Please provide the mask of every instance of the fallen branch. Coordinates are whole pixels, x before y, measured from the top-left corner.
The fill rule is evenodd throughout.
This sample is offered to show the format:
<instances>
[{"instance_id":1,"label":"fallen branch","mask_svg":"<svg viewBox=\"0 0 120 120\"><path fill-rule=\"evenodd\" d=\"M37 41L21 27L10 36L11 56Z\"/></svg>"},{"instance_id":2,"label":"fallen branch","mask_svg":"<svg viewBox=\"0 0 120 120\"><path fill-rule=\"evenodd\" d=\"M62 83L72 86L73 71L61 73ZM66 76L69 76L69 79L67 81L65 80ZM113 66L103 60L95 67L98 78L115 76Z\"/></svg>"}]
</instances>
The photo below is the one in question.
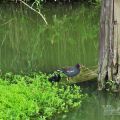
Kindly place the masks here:
<instances>
[{"instance_id":1,"label":"fallen branch","mask_svg":"<svg viewBox=\"0 0 120 120\"><path fill-rule=\"evenodd\" d=\"M39 10L39 12L32 7L28 5L28 4L21 0L18 0L33 11L40 15L46 24L47 26L48 24L45 17L44 16Z\"/></svg>"}]
</instances>

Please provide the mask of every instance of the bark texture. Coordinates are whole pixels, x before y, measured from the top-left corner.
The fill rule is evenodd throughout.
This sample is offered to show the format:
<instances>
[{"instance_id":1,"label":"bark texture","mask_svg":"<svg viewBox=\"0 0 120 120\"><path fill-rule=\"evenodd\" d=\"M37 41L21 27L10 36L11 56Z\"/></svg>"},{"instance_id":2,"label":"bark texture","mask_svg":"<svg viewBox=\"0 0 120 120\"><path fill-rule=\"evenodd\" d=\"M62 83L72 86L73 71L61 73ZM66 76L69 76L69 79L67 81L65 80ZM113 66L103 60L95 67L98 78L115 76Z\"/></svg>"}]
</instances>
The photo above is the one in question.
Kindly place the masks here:
<instances>
[{"instance_id":1,"label":"bark texture","mask_svg":"<svg viewBox=\"0 0 120 120\"><path fill-rule=\"evenodd\" d=\"M98 89L101 90L105 88L106 86L106 82L108 82L110 80L114 81L114 83L119 84L120 82L120 0L103 0L102 3L101 13L100 26L100 35L99 52L100 50L99 57L99 61L98 78Z\"/></svg>"}]
</instances>

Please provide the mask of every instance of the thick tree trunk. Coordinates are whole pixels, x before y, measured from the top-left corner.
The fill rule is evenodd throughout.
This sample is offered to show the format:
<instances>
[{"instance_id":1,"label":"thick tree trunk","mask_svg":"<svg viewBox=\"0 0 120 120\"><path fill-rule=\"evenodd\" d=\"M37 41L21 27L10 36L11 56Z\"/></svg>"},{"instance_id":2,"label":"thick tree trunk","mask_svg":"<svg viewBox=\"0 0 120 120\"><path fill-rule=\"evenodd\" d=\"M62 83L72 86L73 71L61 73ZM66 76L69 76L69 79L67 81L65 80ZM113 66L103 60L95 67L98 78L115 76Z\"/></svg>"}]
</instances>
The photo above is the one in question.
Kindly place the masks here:
<instances>
[{"instance_id":1,"label":"thick tree trunk","mask_svg":"<svg viewBox=\"0 0 120 120\"><path fill-rule=\"evenodd\" d=\"M117 69L116 73L117 73L115 77L116 77L115 80L117 80L118 83L120 83L120 0L113 0L115 1L114 4L114 23L115 21L114 28L114 55L113 62L116 67L116 71Z\"/></svg>"},{"instance_id":2,"label":"thick tree trunk","mask_svg":"<svg viewBox=\"0 0 120 120\"><path fill-rule=\"evenodd\" d=\"M100 91L106 87L106 82L109 83L109 81L113 81L114 85L116 84L118 86L120 82L120 24L120 0L103 0L102 3L101 15L100 26L100 48L99 46L100 51L99 56L99 61L98 78L98 87Z\"/></svg>"}]
</instances>

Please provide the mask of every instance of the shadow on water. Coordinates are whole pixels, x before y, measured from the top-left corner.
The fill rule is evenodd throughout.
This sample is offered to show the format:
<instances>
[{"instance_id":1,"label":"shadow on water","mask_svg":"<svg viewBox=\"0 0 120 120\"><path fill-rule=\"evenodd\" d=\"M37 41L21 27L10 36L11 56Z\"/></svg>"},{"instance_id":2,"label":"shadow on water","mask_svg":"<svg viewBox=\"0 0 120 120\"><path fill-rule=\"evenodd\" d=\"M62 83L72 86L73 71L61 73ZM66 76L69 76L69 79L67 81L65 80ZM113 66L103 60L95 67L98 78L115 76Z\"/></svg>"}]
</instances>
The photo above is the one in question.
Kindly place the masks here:
<instances>
[{"instance_id":1,"label":"shadow on water","mask_svg":"<svg viewBox=\"0 0 120 120\"><path fill-rule=\"evenodd\" d=\"M93 66L97 64L98 44L98 32L99 26L98 28L99 18L99 10L93 7L86 7L83 5L79 4L72 6L56 6L48 5L43 7L42 12L46 17L49 24L50 25L46 26L40 16L36 15L35 13L28 9L23 6L14 4L0 4L0 69L5 72L13 71L14 72L18 72L25 71L23 72L35 71L39 71L48 72L60 67L67 66L75 65L76 63L80 63L85 65L89 67Z\"/></svg>"},{"instance_id":2,"label":"shadow on water","mask_svg":"<svg viewBox=\"0 0 120 120\"><path fill-rule=\"evenodd\" d=\"M114 94L110 93L97 91L97 81L92 81L90 82L86 82L79 84L83 90L83 92L88 94L88 99L83 102L81 107L75 110L71 110L70 112L63 115L61 115L57 116L54 120L119 120L120 118L120 95L117 93Z\"/></svg>"}]
</instances>

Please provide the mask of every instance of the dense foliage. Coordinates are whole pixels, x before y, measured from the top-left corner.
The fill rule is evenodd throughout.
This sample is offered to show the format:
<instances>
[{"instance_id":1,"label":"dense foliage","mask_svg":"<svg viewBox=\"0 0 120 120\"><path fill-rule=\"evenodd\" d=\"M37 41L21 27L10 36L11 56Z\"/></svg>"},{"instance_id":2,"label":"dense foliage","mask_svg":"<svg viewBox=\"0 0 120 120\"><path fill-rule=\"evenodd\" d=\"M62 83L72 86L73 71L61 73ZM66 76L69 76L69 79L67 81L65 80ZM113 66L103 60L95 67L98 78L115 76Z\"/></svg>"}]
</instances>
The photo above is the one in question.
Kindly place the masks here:
<instances>
[{"instance_id":1,"label":"dense foliage","mask_svg":"<svg viewBox=\"0 0 120 120\"><path fill-rule=\"evenodd\" d=\"M31 118L35 119L44 120L47 118L49 118L49 119L56 113L67 112L70 108L74 108L81 105L81 101L82 101L84 97L81 93L81 91L79 87L75 86L70 87L72 86L59 85L56 83L52 84L48 81L48 77L44 74L40 73L41 74L32 74L31 76L13 75L9 73L5 75L0 77L0 119L19 120L31 119Z\"/></svg>"}]
</instances>

